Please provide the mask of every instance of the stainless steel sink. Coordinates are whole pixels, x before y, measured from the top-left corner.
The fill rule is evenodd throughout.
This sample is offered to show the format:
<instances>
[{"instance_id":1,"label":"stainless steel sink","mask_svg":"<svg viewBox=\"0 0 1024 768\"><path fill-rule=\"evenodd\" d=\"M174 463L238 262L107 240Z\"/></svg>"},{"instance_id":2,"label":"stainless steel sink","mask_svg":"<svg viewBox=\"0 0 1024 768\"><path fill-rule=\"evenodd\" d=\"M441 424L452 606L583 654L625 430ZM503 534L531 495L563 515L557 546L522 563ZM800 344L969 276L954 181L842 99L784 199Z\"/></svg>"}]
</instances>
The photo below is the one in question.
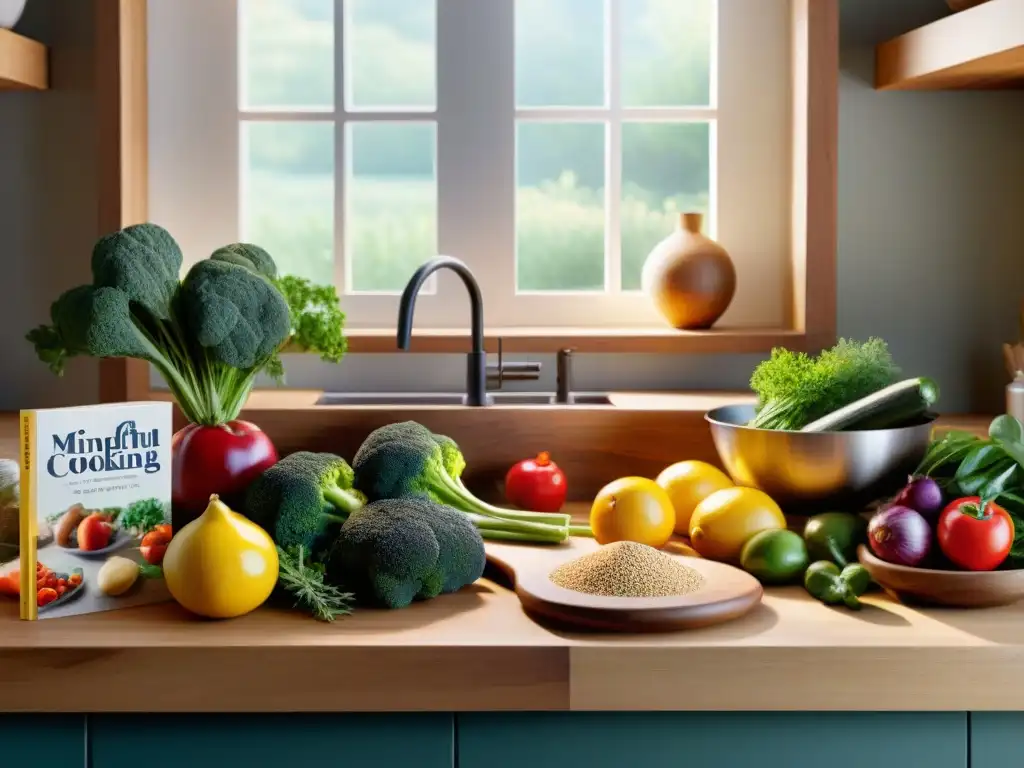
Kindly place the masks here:
<instances>
[{"instance_id":1,"label":"stainless steel sink","mask_svg":"<svg viewBox=\"0 0 1024 768\"><path fill-rule=\"evenodd\" d=\"M345 406L370 406L391 405L396 406L459 405L464 404L466 396L462 393L340 393L324 392L317 401L316 405ZM538 406L555 405L566 405L557 403L555 395L551 393L507 392L493 392L488 395L493 401L493 405L534 405ZM592 406L597 405L611 406L609 398L604 393L574 393L572 405Z\"/></svg>"}]
</instances>

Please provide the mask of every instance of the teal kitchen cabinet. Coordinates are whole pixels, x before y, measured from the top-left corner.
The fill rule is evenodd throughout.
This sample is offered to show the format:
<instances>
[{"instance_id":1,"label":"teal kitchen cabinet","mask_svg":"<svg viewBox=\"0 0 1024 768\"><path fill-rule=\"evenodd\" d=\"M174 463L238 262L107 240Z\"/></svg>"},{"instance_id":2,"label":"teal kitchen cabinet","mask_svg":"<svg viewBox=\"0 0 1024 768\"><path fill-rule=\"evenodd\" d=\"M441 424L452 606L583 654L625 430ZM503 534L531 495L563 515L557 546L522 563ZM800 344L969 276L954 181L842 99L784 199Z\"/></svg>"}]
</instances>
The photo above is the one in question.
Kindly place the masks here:
<instances>
[{"instance_id":1,"label":"teal kitchen cabinet","mask_svg":"<svg viewBox=\"0 0 1024 768\"><path fill-rule=\"evenodd\" d=\"M84 715L42 714L0 714L0 766L11 766L15 768L86 768L86 719Z\"/></svg>"},{"instance_id":2,"label":"teal kitchen cabinet","mask_svg":"<svg viewBox=\"0 0 1024 768\"><path fill-rule=\"evenodd\" d=\"M1024 765L1024 713L1008 712L985 712L970 714L970 736L971 768L1004 768Z\"/></svg>"},{"instance_id":3,"label":"teal kitchen cabinet","mask_svg":"<svg viewBox=\"0 0 1024 768\"><path fill-rule=\"evenodd\" d=\"M219 714L153 715L97 715L88 717L90 768L224 768L228 766L289 768L303 766L314 768L383 768L405 766L420 768L453 768L453 716L448 714L279 714Z\"/></svg>"},{"instance_id":4,"label":"teal kitchen cabinet","mask_svg":"<svg viewBox=\"0 0 1024 768\"><path fill-rule=\"evenodd\" d=\"M967 713L778 713L564 713L468 714L457 716L457 768L563 768L572 764L592 768L726 768L748 766L763 768L902 768L921 765L930 768L967 768ZM975 763L971 768L991 768ZM999 768L1016 763L1003 761Z\"/></svg>"}]
</instances>

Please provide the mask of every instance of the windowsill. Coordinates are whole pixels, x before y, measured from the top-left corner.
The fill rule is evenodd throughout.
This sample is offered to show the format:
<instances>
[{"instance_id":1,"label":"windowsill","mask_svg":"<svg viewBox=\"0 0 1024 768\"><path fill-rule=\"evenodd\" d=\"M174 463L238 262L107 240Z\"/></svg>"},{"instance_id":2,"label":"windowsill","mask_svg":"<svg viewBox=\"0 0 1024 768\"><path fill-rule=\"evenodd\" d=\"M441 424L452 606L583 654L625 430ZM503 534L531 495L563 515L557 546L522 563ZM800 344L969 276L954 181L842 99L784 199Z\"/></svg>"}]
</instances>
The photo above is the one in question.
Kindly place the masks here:
<instances>
[{"instance_id":1,"label":"windowsill","mask_svg":"<svg viewBox=\"0 0 1024 768\"><path fill-rule=\"evenodd\" d=\"M718 328L702 331L680 331L669 328L488 328L485 333L485 349L496 354L501 339L503 352L552 353L569 347L580 353L734 354L770 352L773 347L782 346L795 350L812 351L834 343L828 334L816 334L787 328ZM470 335L467 329L415 329L409 353L463 353L469 350ZM348 329L349 353L398 353L395 329Z\"/></svg>"}]
</instances>

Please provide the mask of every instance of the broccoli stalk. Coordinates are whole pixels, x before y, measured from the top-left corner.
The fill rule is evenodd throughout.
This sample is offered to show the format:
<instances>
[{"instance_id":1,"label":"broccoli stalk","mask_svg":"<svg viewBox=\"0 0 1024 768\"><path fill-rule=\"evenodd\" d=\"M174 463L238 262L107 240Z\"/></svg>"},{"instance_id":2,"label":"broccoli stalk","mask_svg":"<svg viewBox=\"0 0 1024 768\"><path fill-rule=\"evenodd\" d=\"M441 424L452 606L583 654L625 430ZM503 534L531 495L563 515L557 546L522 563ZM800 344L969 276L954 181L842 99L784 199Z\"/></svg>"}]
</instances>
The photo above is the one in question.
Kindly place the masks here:
<instances>
[{"instance_id":1,"label":"broccoli stalk","mask_svg":"<svg viewBox=\"0 0 1024 768\"><path fill-rule=\"evenodd\" d=\"M459 479L466 463L456 443L446 436L436 435L419 423L408 421L381 427L369 435L358 450L353 461L354 485L371 500L424 497L457 510L468 516L484 538L541 543L558 543L565 540L571 532L569 515L501 509L476 498Z\"/></svg>"},{"instance_id":2,"label":"broccoli stalk","mask_svg":"<svg viewBox=\"0 0 1024 768\"><path fill-rule=\"evenodd\" d=\"M277 272L268 254L254 246L235 244L194 265L181 282L182 252L167 230L152 224L139 224L99 239L92 253L92 284L73 288L61 295L51 307L52 324L38 327L26 334L41 360L60 376L69 358L80 355L102 358L127 357L145 360L157 367L185 416L194 423L213 425L236 419L260 371L271 364L292 330L289 306L271 279Z\"/></svg>"}]
</instances>

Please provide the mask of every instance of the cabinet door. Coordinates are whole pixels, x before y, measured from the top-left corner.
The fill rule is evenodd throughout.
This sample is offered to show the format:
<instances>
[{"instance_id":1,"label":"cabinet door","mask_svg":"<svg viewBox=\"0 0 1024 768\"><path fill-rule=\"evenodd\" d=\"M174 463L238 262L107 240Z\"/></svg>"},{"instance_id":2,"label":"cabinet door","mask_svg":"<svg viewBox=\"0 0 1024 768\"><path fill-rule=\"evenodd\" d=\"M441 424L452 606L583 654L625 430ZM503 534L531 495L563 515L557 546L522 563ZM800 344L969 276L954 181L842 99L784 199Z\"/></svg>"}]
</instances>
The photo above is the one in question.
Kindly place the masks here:
<instances>
[{"instance_id":1,"label":"cabinet door","mask_svg":"<svg viewBox=\"0 0 1024 768\"><path fill-rule=\"evenodd\" d=\"M532 713L528 714L458 714L458 768L564 768L570 764L595 768L724 768L734 766L755 766L762 768L902 768L921 765L930 768L967 768L966 713Z\"/></svg>"},{"instance_id":2,"label":"cabinet door","mask_svg":"<svg viewBox=\"0 0 1024 768\"><path fill-rule=\"evenodd\" d=\"M218 768L229 766L260 766L334 768L360 768L364 766L415 766L419 768L453 768L453 724L451 714L372 715L354 714L220 715L153 715L106 715L89 717L90 768Z\"/></svg>"},{"instance_id":3,"label":"cabinet door","mask_svg":"<svg viewBox=\"0 0 1024 768\"><path fill-rule=\"evenodd\" d=\"M0 766L22 766L33 768L86 768L86 735L84 715L50 715L6 714L0 713Z\"/></svg>"},{"instance_id":4,"label":"cabinet door","mask_svg":"<svg viewBox=\"0 0 1024 768\"><path fill-rule=\"evenodd\" d=\"M1024 713L1008 712L985 712L970 714L970 726L971 768L1003 768L1024 764Z\"/></svg>"}]
</instances>

